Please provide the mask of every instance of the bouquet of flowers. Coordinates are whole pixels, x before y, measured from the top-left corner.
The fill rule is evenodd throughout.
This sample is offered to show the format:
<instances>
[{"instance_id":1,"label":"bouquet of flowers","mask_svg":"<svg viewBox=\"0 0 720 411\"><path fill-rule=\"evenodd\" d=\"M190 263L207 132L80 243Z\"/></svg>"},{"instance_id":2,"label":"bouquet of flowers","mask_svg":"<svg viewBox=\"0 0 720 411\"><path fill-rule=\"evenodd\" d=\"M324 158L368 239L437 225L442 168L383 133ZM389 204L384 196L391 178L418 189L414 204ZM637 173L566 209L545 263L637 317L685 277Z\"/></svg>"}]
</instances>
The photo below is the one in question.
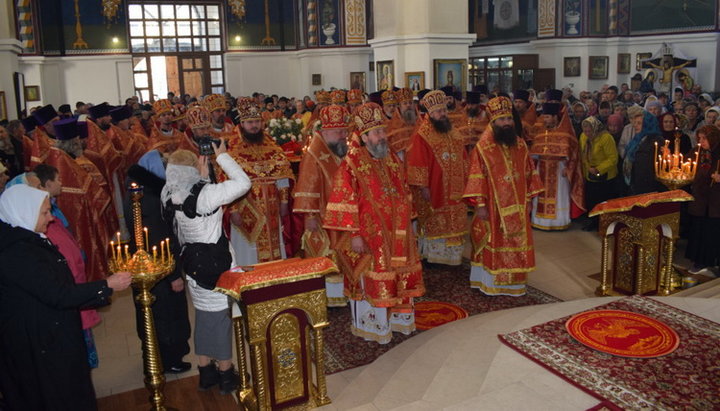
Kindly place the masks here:
<instances>
[{"instance_id":1,"label":"bouquet of flowers","mask_svg":"<svg viewBox=\"0 0 720 411\"><path fill-rule=\"evenodd\" d=\"M297 157L303 149L299 143L302 139L302 132L303 124L301 119L296 119L294 120L282 118L280 119L270 119L268 131L274 140L286 153L290 158Z\"/></svg>"}]
</instances>

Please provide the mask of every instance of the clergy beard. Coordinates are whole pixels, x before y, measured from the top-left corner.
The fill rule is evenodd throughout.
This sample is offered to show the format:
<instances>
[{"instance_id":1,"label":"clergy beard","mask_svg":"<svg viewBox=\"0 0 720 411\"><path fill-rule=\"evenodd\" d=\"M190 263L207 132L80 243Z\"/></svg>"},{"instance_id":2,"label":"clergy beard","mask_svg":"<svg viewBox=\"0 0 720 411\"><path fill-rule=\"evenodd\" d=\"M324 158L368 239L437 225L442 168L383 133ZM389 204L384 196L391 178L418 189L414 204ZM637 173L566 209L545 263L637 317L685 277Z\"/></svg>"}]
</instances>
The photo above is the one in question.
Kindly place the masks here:
<instances>
[{"instance_id":1,"label":"clergy beard","mask_svg":"<svg viewBox=\"0 0 720 411\"><path fill-rule=\"evenodd\" d=\"M436 120L430 117L428 117L432 125L435 130L436 131L440 133L448 133L452 128L452 124L448 118L446 117L440 120Z\"/></svg>"},{"instance_id":2,"label":"clergy beard","mask_svg":"<svg viewBox=\"0 0 720 411\"><path fill-rule=\"evenodd\" d=\"M111 124L107 122L102 122L98 124L98 125L101 130L106 131L111 128Z\"/></svg>"},{"instance_id":3,"label":"clergy beard","mask_svg":"<svg viewBox=\"0 0 720 411\"><path fill-rule=\"evenodd\" d=\"M515 146L517 143L517 133L515 129L512 125L508 125L501 127L495 126L497 125L492 125L493 134L497 143L510 147L511 146Z\"/></svg>"},{"instance_id":4,"label":"clergy beard","mask_svg":"<svg viewBox=\"0 0 720 411\"><path fill-rule=\"evenodd\" d=\"M417 115L415 110L413 109L409 109L404 111L403 110L402 115L403 119L406 123L413 124L415 123L417 119Z\"/></svg>"},{"instance_id":5,"label":"clergy beard","mask_svg":"<svg viewBox=\"0 0 720 411\"><path fill-rule=\"evenodd\" d=\"M243 131L243 136L246 140L247 141L253 144L258 144L262 142L264 138L264 132L261 128L258 132L254 133L250 133L244 130Z\"/></svg>"},{"instance_id":6,"label":"clergy beard","mask_svg":"<svg viewBox=\"0 0 720 411\"><path fill-rule=\"evenodd\" d=\"M480 110L479 106L475 105L471 106L467 109L467 115L471 118L475 118L479 116Z\"/></svg>"},{"instance_id":7,"label":"clergy beard","mask_svg":"<svg viewBox=\"0 0 720 411\"><path fill-rule=\"evenodd\" d=\"M447 108L449 112L450 111L455 110L456 106L456 103L454 99L453 100L452 102L447 104Z\"/></svg>"},{"instance_id":8,"label":"clergy beard","mask_svg":"<svg viewBox=\"0 0 720 411\"><path fill-rule=\"evenodd\" d=\"M366 143L366 147L372 156L377 159L383 159L388 155L389 151L387 140L381 140L376 144Z\"/></svg>"},{"instance_id":9,"label":"clergy beard","mask_svg":"<svg viewBox=\"0 0 720 411\"><path fill-rule=\"evenodd\" d=\"M346 141L341 141L333 143L328 143L328 146L331 151L336 155L341 158L342 158L347 154L348 150L348 146Z\"/></svg>"}]
</instances>

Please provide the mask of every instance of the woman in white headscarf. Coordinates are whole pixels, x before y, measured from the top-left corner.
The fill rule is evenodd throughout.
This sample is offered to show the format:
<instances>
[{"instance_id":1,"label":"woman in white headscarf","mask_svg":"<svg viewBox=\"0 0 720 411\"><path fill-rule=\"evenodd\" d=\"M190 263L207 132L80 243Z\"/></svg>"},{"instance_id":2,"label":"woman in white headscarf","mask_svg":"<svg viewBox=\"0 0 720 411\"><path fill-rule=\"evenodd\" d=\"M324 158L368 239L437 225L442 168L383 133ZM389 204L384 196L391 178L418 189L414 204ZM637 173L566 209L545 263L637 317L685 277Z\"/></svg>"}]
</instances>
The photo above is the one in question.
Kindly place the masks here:
<instances>
[{"instance_id":1,"label":"woman in white headscarf","mask_svg":"<svg viewBox=\"0 0 720 411\"><path fill-rule=\"evenodd\" d=\"M27 410L44 409L88 410L97 409L82 329L79 308L108 304L111 293L128 288L131 280L130 273L117 273L104 280L81 284L75 284L70 270L63 256L45 237L48 224L53 220L48 193L23 184L9 187L0 197L0 307L0 386L9 409Z\"/></svg>"}]
</instances>

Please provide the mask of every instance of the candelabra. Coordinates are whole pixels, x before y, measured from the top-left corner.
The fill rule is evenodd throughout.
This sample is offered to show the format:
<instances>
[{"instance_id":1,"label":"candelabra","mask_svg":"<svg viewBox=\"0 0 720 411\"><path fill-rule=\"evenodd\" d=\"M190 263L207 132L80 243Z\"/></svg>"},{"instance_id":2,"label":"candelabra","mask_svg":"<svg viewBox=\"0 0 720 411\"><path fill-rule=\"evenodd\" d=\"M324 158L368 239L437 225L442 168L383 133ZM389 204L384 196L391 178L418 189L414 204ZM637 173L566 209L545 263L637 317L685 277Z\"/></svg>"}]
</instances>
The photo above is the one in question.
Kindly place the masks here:
<instances>
[{"instance_id":1,"label":"candelabra","mask_svg":"<svg viewBox=\"0 0 720 411\"><path fill-rule=\"evenodd\" d=\"M120 232L117 233L117 245L114 241L110 241L111 253L111 259L109 264L111 272L126 271L132 273L132 284L138 293L136 299L142 308L144 333L142 341L145 384L151 395L149 398L152 410L165 410L163 390L165 380L157 340L151 306L156 298L149 292L157 282L173 271L176 263L170 251L169 237L159 243L160 251L158 255L158 246L148 246L148 228L143 228L142 221L141 199L143 195L143 188L133 182L129 190L132 202L134 237L137 250L132 256L129 252L129 245L120 245Z\"/></svg>"},{"instance_id":2,"label":"candelabra","mask_svg":"<svg viewBox=\"0 0 720 411\"><path fill-rule=\"evenodd\" d=\"M698 145L694 161L692 158L684 159L682 153L680 153L680 143L681 131L676 127L675 132L674 149L671 153L670 146L670 141L666 139L659 155L658 152L658 145L656 141L655 148L654 164L656 179L671 190L677 189L691 183L694 179L699 159L700 148Z\"/></svg>"}]
</instances>

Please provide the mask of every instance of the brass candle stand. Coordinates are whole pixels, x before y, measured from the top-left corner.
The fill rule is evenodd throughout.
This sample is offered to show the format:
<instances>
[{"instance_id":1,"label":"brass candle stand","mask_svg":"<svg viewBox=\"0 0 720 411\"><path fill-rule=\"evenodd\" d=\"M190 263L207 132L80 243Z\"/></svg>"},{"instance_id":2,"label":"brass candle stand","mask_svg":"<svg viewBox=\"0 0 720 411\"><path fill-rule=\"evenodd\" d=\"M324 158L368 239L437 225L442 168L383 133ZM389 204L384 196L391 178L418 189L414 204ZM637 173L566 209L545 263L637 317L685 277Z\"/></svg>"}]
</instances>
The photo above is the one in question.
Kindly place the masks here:
<instances>
[{"instance_id":1,"label":"brass candle stand","mask_svg":"<svg viewBox=\"0 0 720 411\"><path fill-rule=\"evenodd\" d=\"M675 190L691 183L694 179L699 158L700 148L698 145L694 161L692 158L684 159L682 153L680 153L680 140L682 133L677 127L674 133L674 149L671 153L669 140L665 140L665 144L662 148L660 154L658 154L658 145L656 141L655 148L654 164L656 179L671 190Z\"/></svg>"},{"instance_id":2,"label":"brass candle stand","mask_svg":"<svg viewBox=\"0 0 720 411\"><path fill-rule=\"evenodd\" d=\"M111 240L111 257L109 265L111 272L126 271L132 273L132 284L138 293L135 300L142 306L144 337L142 342L145 384L151 395L149 398L152 410L165 410L163 390L165 383L163 368L158 346L151 306L156 298L149 291L163 278L173 271L175 267L175 261L170 251L169 239L160 242L160 254L158 256L158 246L152 246L152 256L148 251L148 230L142 226L142 213L140 200L143 196L143 188L133 183L129 189L132 202L134 237L137 251L131 256L127 245L122 248L120 244L120 233L118 233L118 244Z\"/></svg>"}]
</instances>

